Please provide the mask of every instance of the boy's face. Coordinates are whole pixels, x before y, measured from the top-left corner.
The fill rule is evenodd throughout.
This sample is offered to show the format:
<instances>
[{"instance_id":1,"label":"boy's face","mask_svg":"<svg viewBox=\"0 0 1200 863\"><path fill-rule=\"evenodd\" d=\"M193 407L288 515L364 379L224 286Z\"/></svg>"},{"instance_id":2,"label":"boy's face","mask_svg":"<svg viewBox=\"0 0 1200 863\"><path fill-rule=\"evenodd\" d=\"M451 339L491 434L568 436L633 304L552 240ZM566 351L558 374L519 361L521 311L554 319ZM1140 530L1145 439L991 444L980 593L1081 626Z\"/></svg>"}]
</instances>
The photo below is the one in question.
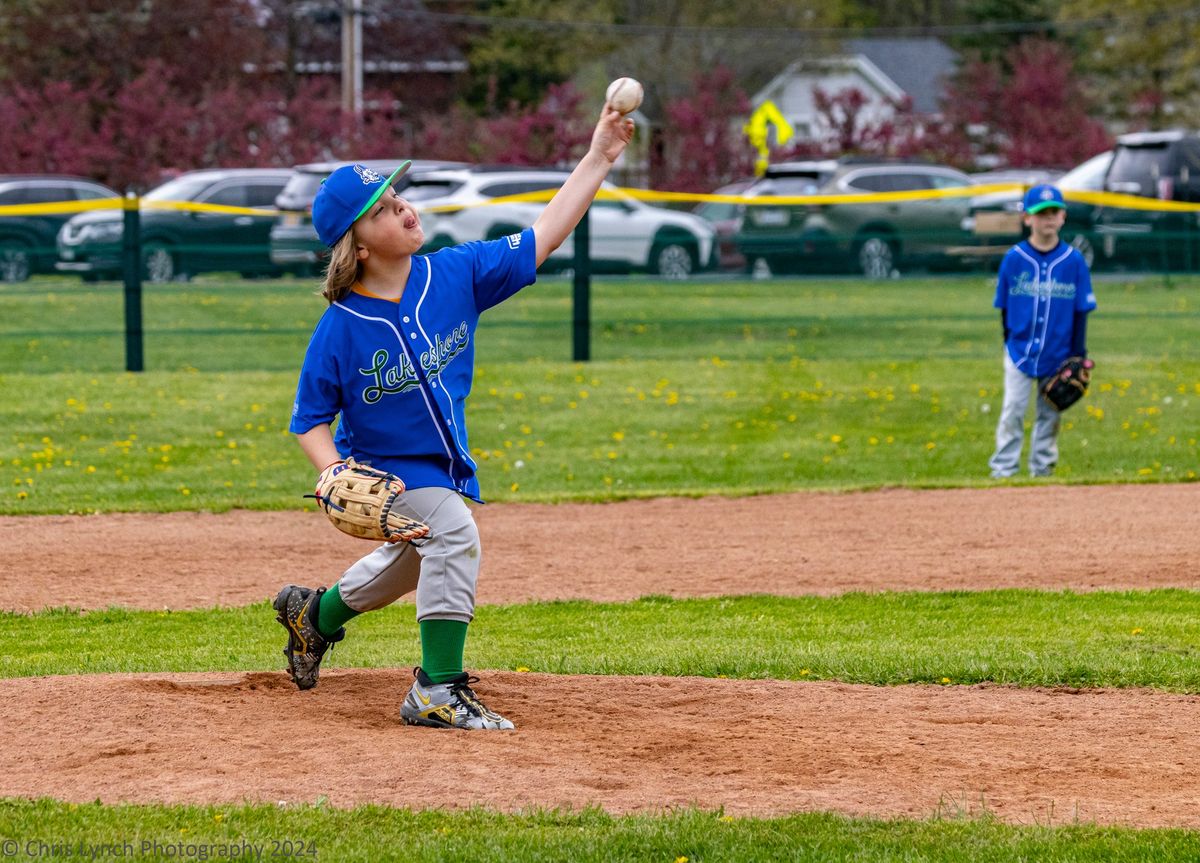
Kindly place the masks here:
<instances>
[{"instance_id":1,"label":"boy's face","mask_svg":"<svg viewBox=\"0 0 1200 863\"><path fill-rule=\"evenodd\" d=\"M364 261L371 253L387 259L414 254L424 243L424 233L418 212L406 200L395 194L394 190L389 190L362 216L354 224L355 237L358 243L358 257Z\"/></svg>"},{"instance_id":2,"label":"boy's face","mask_svg":"<svg viewBox=\"0 0 1200 863\"><path fill-rule=\"evenodd\" d=\"M1031 237L1044 243L1050 241L1055 240L1065 221L1066 215L1066 210L1059 207L1050 207L1033 214L1025 214L1024 219L1025 224L1030 228Z\"/></svg>"}]
</instances>

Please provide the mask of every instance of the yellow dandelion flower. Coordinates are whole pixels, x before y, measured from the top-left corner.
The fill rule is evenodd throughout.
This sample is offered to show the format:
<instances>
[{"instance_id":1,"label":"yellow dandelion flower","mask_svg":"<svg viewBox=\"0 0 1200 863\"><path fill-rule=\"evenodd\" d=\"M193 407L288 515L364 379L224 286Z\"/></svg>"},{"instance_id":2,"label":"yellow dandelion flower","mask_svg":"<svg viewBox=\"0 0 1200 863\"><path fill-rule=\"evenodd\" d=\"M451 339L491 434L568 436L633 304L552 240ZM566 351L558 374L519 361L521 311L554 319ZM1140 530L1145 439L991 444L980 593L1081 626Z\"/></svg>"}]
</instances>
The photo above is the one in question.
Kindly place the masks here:
<instances>
[{"instance_id":1,"label":"yellow dandelion flower","mask_svg":"<svg viewBox=\"0 0 1200 863\"><path fill-rule=\"evenodd\" d=\"M840 443L843 439L841 435L835 434L830 437L831 442L835 443Z\"/></svg>"},{"instance_id":2,"label":"yellow dandelion flower","mask_svg":"<svg viewBox=\"0 0 1200 863\"><path fill-rule=\"evenodd\" d=\"M1137 627L1131 630L1130 634L1135 636L1139 635L1143 633L1143 628Z\"/></svg>"},{"instance_id":3,"label":"yellow dandelion flower","mask_svg":"<svg viewBox=\"0 0 1200 863\"><path fill-rule=\"evenodd\" d=\"M531 670L527 667L523 666L516 667L516 672L521 673L527 673Z\"/></svg>"},{"instance_id":4,"label":"yellow dandelion flower","mask_svg":"<svg viewBox=\"0 0 1200 863\"><path fill-rule=\"evenodd\" d=\"M948 677L944 677L942 678L941 679L941 683L944 684L949 684L953 681Z\"/></svg>"}]
</instances>

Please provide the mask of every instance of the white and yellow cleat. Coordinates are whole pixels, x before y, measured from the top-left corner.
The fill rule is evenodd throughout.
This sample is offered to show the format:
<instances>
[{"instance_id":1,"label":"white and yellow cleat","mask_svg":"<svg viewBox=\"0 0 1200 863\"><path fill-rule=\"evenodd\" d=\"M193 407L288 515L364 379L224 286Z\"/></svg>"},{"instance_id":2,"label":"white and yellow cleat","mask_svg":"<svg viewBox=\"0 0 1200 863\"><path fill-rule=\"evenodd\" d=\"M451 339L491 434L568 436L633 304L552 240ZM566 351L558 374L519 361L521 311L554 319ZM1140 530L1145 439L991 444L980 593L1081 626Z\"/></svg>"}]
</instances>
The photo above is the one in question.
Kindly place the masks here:
<instances>
[{"instance_id":1,"label":"white and yellow cleat","mask_svg":"<svg viewBox=\"0 0 1200 863\"><path fill-rule=\"evenodd\" d=\"M478 678L468 676L465 672L449 681L434 684L419 667L413 671L417 678L401 706L401 716L405 723L412 725L475 730L515 730L512 722L484 706L469 685L477 682Z\"/></svg>"}]
</instances>

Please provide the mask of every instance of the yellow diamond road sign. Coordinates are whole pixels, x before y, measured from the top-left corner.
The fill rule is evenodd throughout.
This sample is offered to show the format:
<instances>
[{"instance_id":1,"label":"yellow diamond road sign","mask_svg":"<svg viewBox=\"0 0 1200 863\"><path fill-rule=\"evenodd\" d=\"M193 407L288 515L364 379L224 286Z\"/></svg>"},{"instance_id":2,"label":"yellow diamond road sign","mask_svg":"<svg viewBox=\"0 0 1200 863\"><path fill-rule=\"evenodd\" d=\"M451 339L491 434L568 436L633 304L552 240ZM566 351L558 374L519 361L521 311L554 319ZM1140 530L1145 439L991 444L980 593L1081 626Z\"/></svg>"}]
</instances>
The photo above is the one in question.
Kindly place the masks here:
<instances>
[{"instance_id":1,"label":"yellow diamond road sign","mask_svg":"<svg viewBox=\"0 0 1200 863\"><path fill-rule=\"evenodd\" d=\"M760 175L764 172L769 160L770 145L769 134L769 126L775 126L775 145L784 144L794 136L794 129L774 103L770 100L766 100L753 111L744 129L750 142L758 152L756 171Z\"/></svg>"}]
</instances>

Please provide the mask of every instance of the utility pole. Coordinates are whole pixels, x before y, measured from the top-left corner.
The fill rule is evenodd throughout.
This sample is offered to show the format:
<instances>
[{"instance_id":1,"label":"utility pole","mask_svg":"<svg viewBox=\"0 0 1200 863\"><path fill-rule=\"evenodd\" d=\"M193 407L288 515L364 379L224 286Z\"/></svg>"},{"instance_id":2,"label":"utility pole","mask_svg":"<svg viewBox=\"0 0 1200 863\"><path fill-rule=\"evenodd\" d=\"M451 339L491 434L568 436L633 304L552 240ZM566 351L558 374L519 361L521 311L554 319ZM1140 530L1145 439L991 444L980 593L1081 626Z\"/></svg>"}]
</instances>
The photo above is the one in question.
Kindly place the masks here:
<instances>
[{"instance_id":1,"label":"utility pole","mask_svg":"<svg viewBox=\"0 0 1200 863\"><path fill-rule=\"evenodd\" d=\"M344 111L359 116L362 111L363 74L362 67L362 0L342 0L342 106Z\"/></svg>"}]
</instances>

